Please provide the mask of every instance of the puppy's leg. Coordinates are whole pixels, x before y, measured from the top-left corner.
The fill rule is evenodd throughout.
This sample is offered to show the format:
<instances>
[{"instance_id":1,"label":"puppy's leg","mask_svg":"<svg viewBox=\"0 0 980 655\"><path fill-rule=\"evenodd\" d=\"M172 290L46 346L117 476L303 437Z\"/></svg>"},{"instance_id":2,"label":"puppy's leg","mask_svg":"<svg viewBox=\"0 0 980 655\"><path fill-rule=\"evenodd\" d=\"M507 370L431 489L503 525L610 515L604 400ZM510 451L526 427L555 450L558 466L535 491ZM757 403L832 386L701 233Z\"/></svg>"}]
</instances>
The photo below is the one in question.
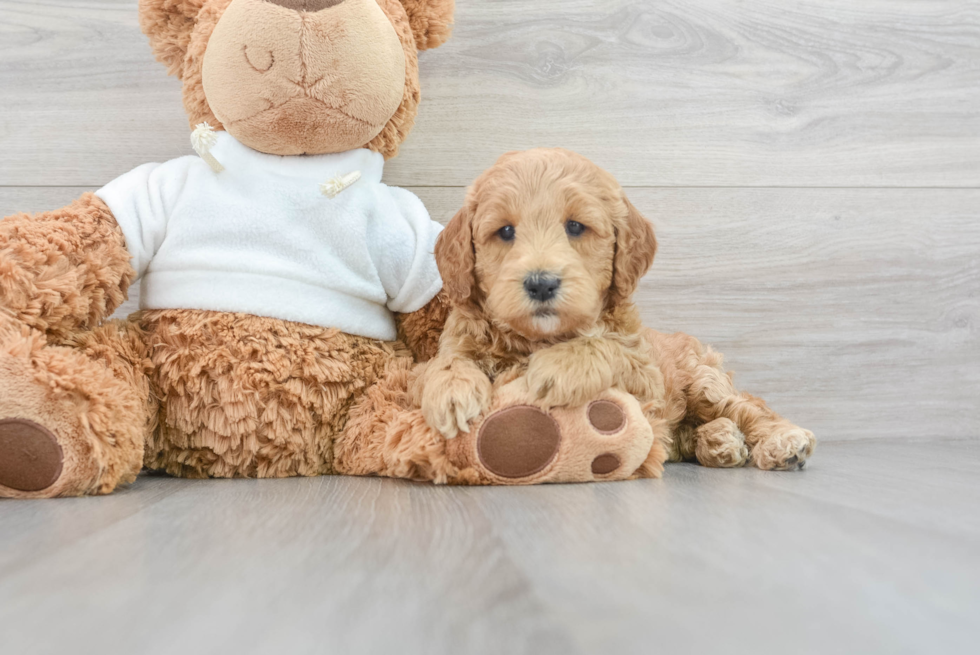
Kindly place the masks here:
<instances>
[{"instance_id":1,"label":"puppy's leg","mask_svg":"<svg viewBox=\"0 0 980 655\"><path fill-rule=\"evenodd\" d=\"M676 428L673 434L672 448L670 455L672 461L696 461L703 466L717 468L729 468L744 466L749 458L749 451L745 441L745 437L734 422L730 418L721 417L698 426L688 423L683 423Z\"/></svg>"},{"instance_id":2,"label":"puppy's leg","mask_svg":"<svg viewBox=\"0 0 980 655\"><path fill-rule=\"evenodd\" d=\"M578 338L551 346L536 353L530 357L526 377L531 392L547 406L577 406L586 403L602 391L613 385L613 369L602 343L597 340Z\"/></svg>"},{"instance_id":3,"label":"puppy's leg","mask_svg":"<svg viewBox=\"0 0 980 655\"><path fill-rule=\"evenodd\" d=\"M460 432L469 433L469 424L489 408L492 391L491 380L471 359L440 356L431 361L415 383L414 393L420 404L422 413L427 423L448 439L456 437Z\"/></svg>"},{"instance_id":4,"label":"puppy's leg","mask_svg":"<svg viewBox=\"0 0 980 655\"><path fill-rule=\"evenodd\" d=\"M734 466L741 457L741 451L737 447L737 432L732 431L733 426L744 435L744 443L749 449L751 462L760 469L773 470L791 470L803 467L815 448L815 439L812 433L791 423L769 408L763 400L738 390L730 377L721 367L722 357L709 348L705 348L692 339L695 345L687 362L690 367L691 381L688 391L688 416L698 424L703 423L696 432L695 452L699 460L704 456L709 466L731 461ZM718 419L728 419L734 424L718 423Z\"/></svg>"},{"instance_id":5,"label":"puppy's leg","mask_svg":"<svg viewBox=\"0 0 980 655\"><path fill-rule=\"evenodd\" d=\"M663 380L659 369L652 364L639 336L630 335L624 338L605 336L583 336L559 343L539 351L530 357L526 376L529 388L547 407L584 405L605 389L615 386L641 399L657 398L662 396Z\"/></svg>"}]
</instances>

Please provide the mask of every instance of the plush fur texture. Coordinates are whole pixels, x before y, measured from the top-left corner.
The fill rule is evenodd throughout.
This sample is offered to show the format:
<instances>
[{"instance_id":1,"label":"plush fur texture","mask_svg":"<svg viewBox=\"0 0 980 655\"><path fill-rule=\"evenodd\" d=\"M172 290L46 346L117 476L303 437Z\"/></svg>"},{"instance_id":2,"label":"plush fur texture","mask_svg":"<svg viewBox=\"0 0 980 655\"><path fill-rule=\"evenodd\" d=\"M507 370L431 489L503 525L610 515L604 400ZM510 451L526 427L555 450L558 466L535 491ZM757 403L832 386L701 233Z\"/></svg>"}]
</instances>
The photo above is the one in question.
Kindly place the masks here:
<instances>
[{"instance_id":1,"label":"plush fur texture","mask_svg":"<svg viewBox=\"0 0 980 655\"><path fill-rule=\"evenodd\" d=\"M333 439L345 426L349 406L391 365L411 363L411 353L403 346L351 335L335 330L242 314L185 310L145 311L142 321L146 328L151 356L153 390L162 402L160 429L149 437L146 454L146 467L185 477L263 477L310 476L333 472Z\"/></svg>"},{"instance_id":2,"label":"plush fur texture","mask_svg":"<svg viewBox=\"0 0 980 655\"><path fill-rule=\"evenodd\" d=\"M721 356L687 335L667 335L643 328L631 295L653 260L657 244L650 223L637 212L613 177L581 156L556 148L506 154L474 183L461 210L440 237L435 253L453 306L440 343L440 350L420 380L422 411L430 424L449 438L469 430L469 423L489 410L493 379L514 370L522 370L531 391L546 407L579 406L613 385L633 395L643 406L660 444L670 444L671 459L696 459L706 466L740 466L748 460L762 469L801 468L815 446L813 434L782 419L759 399L738 391L722 366ZM528 279L543 275L561 282L554 297L546 302L533 301L525 286ZM666 451L646 462L639 475L656 475Z\"/></svg>"},{"instance_id":3,"label":"plush fur texture","mask_svg":"<svg viewBox=\"0 0 980 655\"><path fill-rule=\"evenodd\" d=\"M437 354L441 335L451 306L446 292L441 292L435 299L417 312L396 315L396 321L398 328L398 338L415 354L418 361L427 361Z\"/></svg>"},{"instance_id":4,"label":"plush fur texture","mask_svg":"<svg viewBox=\"0 0 980 655\"><path fill-rule=\"evenodd\" d=\"M343 440L352 407L385 396L368 392L374 382L411 368L414 348L422 359L432 356L448 308L442 296L414 314L397 317L401 342L389 343L302 324L248 315L190 310L147 311L120 322L103 322L121 304L135 276L120 228L104 203L90 193L63 209L31 216L20 214L0 221L0 419L19 418L34 422L56 436L63 457L60 477L45 490L26 492L0 484L0 497L49 497L107 493L135 478L142 465L186 477L273 477L335 473L335 440ZM442 0L406 3L384 0L369 6L361 0L330 4L311 0L295 8L263 1L256 11L273 10L302 33L330 28L322 19L332 12L359 23L346 33L378 48L369 33L385 35L405 75L377 75L378 84L396 89L383 116L374 117L376 125L358 144L391 157L412 126L419 100L416 40L430 47L446 38L453 5ZM221 129L205 93L203 71L209 40L232 0L140 0L140 22L161 62L183 80L185 104L192 126L204 120ZM307 141L299 150L308 153L327 147L302 129L276 135L274 125L267 124L269 151L293 147L294 132ZM297 115L300 120L328 124L337 114L326 105L346 93L342 85L315 91L322 116ZM262 31L275 28L275 21L246 21L230 31L230 41L271 38ZM396 403L359 418L356 426L369 435L393 415ZM328 66L324 51L297 54L298 66ZM368 55L354 46L336 50L341 56ZM354 138L335 123L329 130L340 138ZM379 60L367 58L365 71L377 67ZM359 7L375 19L356 16ZM233 0L243 7L252 0ZM375 473L362 465L357 472Z\"/></svg>"},{"instance_id":5,"label":"plush fur texture","mask_svg":"<svg viewBox=\"0 0 980 655\"><path fill-rule=\"evenodd\" d=\"M87 193L66 208L36 215L18 214L6 218L0 224L0 304L8 315L45 334L53 341L63 341L79 329L94 328L124 301L129 287L137 275L130 265L123 235L105 204L93 194Z\"/></svg>"},{"instance_id":6,"label":"plush fur texture","mask_svg":"<svg viewBox=\"0 0 980 655\"><path fill-rule=\"evenodd\" d=\"M425 50L441 46L449 37L452 30L452 18L455 8L455 0L400 0L409 18L412 30L418 49Z\"/></svg>"},{"instance_id":7,"label":"plush fur texture","mask_svg":"<svg viewBox=\"0 0 980 655\"><path fill-rule=\"evenodd\" d=\"M49 344L42 333L6 320L0 326L0 416L25 418L43 425L57 435L64 455L64 470L52 487L36 492L20 492L0 486L0 497L47 497L107 493L118 485L132 482L141 468L145 435L154 429L156 418L156 399L151 396L146 376L149 364L140 328L132 323L112 322L90 331L77 332L62 346Z\"/></svg>"}]
</instances>

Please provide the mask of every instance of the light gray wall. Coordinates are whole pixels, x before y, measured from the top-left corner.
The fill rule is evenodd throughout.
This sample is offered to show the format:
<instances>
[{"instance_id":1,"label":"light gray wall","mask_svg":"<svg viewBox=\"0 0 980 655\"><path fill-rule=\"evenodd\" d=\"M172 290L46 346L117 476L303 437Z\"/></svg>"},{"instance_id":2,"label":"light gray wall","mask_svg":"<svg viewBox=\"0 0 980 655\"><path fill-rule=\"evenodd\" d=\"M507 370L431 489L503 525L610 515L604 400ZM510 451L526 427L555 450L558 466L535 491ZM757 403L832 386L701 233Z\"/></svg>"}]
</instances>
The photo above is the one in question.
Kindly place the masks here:
<instances>
[{"instance_id":1,"label":"light gray wall","mask_svg":"<svg viewBox=\"0 0 980 655\"><path fill-rule=\"evenodd\" d=\"M453 216L468 183L505 150L558 145L581 151L614 173L658 230L661 254L638 294L647 320L656 329L689 331L725 352L738 382L825 440L894 437L980 437L980 60L980 13L971 1L828 0L797 2L694 0L678 2L611 0L458 0L456 34L445 47L421 55L423 102L416 129L387 170L386 181L413 189L442 222ZM137 28L135 0L40 3L0 0L0 214L54 208L145 161L161 161L190 152L178 81L166 77Z\"/></svg>"}]
</instances>

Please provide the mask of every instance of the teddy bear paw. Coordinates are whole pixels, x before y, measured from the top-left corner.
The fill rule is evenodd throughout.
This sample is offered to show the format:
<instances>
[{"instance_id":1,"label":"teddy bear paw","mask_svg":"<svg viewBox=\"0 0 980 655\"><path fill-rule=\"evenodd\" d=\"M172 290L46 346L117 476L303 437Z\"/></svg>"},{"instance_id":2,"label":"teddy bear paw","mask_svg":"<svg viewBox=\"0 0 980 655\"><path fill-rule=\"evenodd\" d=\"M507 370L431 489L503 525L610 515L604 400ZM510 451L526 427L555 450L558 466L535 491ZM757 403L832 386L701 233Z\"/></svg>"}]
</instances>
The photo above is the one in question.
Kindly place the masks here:
<instances>
[{"instance_id":1,"label":"teddy bear paw","mask_svg":"<svg viewBox=\"0 0 980 655\"><path fill-rule=\"evenodd\" d=\"M637 401L630 395L609 389L591 402L579 407L544 409L528 401L507 403L490 413L470 435L456 446L456 458L478 471L491 484L524 484L618 480L630 478L644 462L653 444L654 434Z\"/></svg>"}]
</instances>

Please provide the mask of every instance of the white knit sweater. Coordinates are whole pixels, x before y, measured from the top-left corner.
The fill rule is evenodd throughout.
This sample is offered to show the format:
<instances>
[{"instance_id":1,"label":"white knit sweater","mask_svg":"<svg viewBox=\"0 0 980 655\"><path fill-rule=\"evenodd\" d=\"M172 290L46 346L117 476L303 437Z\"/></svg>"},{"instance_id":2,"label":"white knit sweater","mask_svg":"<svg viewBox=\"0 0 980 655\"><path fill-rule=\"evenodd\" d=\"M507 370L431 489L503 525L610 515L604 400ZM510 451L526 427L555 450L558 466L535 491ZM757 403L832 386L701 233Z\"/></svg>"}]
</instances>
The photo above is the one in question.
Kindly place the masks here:
<instances>
[{"instance_id":1,"label":"white knit sweater","mask_svg":"<svg viewBox=\"0 0 980 655\"><path fill-rule=\"evenodd\" d=\"M109 207L123 231L134 268L141 277L141 307L152 309L178 308L241 312L339 329L348 333L386 340L397 338L392 312L412 312L422 307L438 293L442 285L432 250L442 226L432 221L419 199L410 192L382 184L383 156L364 149L331 155L279 157L253 151L221 131L209 153L225 168L218 174L200 157L187 156L161 164L145 164L111 182L96 193ZM321 192L321 183L359 171L360 179L331 199Z\"/></svg>"}]
</instances>

